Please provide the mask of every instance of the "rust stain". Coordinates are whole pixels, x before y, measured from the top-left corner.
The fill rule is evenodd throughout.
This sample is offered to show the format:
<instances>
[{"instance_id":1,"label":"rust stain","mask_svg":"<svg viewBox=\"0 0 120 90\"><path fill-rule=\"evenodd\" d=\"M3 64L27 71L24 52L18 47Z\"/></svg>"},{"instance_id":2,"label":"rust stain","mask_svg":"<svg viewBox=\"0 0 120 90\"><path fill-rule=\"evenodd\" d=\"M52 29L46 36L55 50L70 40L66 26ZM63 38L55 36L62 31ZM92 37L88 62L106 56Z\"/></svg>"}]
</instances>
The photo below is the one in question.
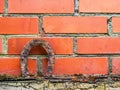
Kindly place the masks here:
<instances>
[{"instance_id":1,"label":"rust stain","mask_svg":"<svg viewBox=\"0 0 120 90\"><path fill-rule=\"evenodd\" d=\"M27 61L29 53L32 48L32 47L37 46L41 46L45 49L48 54L48 66L47 67L45 76L50 77L52 76L53 69L55 61L55 57L54 52L52 48L49 44L49 43L43 40L34 39L34 40L29 41L24 47L21 53L20 57L21 63L21 67L22 77L30 77L28 71Z\"/></svg>"}]
</instances>

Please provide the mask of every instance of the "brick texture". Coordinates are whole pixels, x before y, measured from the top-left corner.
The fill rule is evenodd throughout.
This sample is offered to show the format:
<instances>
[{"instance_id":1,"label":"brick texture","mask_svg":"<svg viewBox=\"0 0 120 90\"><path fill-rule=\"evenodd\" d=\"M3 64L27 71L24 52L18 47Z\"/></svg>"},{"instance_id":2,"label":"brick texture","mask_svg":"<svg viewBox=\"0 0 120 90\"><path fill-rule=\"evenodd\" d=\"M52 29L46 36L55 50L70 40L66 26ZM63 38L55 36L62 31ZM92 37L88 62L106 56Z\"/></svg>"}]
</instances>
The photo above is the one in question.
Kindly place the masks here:
<instances>
[{"instance_id":1,"label":"brick texture","mask_svg":"<svg viewBox=\"0 0 120 90\"><path fill-rule=\"evenodd\" d=\"M72 54L73 50L73 39L71 38L38 38L41 39L48 41L56 54ZM8 43L8 54L20 54L20 53L22 50L25 44L32 39L34 38L9 38ZM40 47L36 47L31 50L31 54L46 54L44 49Z\"/></svg>"},{"instance_id":2,"label":"brick texture","mask_svg":"<svg viewBox=\"0 0 120 90\"><path fill-rule=\"evenodd\" d=\"M96 38L92 37L87 37L89 38L78 38L77 43L77 53L82 54L116 54L120 53L120 46L119 48L120 42L120 38L119 37L117 38L118 37L111 38L113 37L109 38L103 37Z\"/></svg>"},{"instance_id":3,"label":"brick texture","mask_svg":"<svg viewBox=\"0 0 120 90\"><path fill-rule=\"evenodd\" d=\"M112 28L114 33L120 33L120 27L119 22L120 24L120 18L118 17L113 17L112 20Z\"/></svg>"},{"instance_id":4,"label":"brick texture","mask_svg":"<svg viewBox=\"0 0 120 90\"><path fill-rule=\"evenodd\" d=\"M3 13L4 11L4 0L0 0L0 13Z\"/></svg>"},{"instance_id":5,"label":"brick texture","mask_svg":"<svg viewBox=\"0 0 120 90\"><path fill-rule=\"evenodd\" d=\"M110 1L104 0L105 1L97 0L80 0L79 3L80 8L79 6L79 12L91 12L104 13L120 13L120 6L119 3L120 5L120 0L117 0L116 2L113 0L108 0Z\"/></svg>"},{"instance_id":6,"label":"brick texture","mask_svg":"<svg viewBox=\"0 0 120 90\"><path fill-rule=\"evenodd\" d=\"M19 56L25 44L27 44L30 40L37 39L42 39L48 42L53 49L55 53L55 67L52 74L60 76L66 75L77 75L75 74L82 75L93 75L95 74L112 76L113 74L120 75L120 68L119 70L120 62L120 24L119 26L120 20L120 0L0 0L0 74L11 75L21 75L20 68L20 63ZM38 69L42 67L43 73L45 75L45 70L47 66L47 59L44 58L47 57L47 53L44 48L39 46L34 46L30 52L31 56L37 58L44 59L37 70L36 61L37 60L29 59L29 72L32 74L36 74ZM111 80L110 78L109 76L109 80Z\"/></svg>"},{"instance_id":7,"label":"brick texture","mask_svg":"<svg viewBox=\"0 0 120 90\"><path fill-rule=\"evenodd\" d=\"M0 34L38 34L39 33L38 26L38 18L30 18L22 17L24 18L10 17L0 17Z\"/></svg>"},{"instance_id":8,"label":"brick texture","mask_svg":"<svg viewBox=\"0 0 120 90\"><path fill-rule=\"evenodd\" d=\"M12 76L12 75L16 76L20 76L21 74L20 63L20 59L18 58L0 58L0 74L4 74L2 75L6 74ZM33 75L36 74L37 66L36 68L37 63L36 65L36 60L29 59L28 62L28 67L29 73Z\"/></svg>"},{"instance_id":9,"label":"brick texture","mask_svg":"<svg viewBox=\"0 0 120 90\"><path fill-rule=\"evenodd\" d=\"M14 0L14 3L13 0L8 0L8 12L11 13L73 13L74 11L74 0L43 0L45 1L41 0Z\"/></svg>"},{"instance_id":10,"label":"brick texture","mask_svg":"<svg viewBox=\"0 0 120 90\"><path fill-rule=\"evenodd\" d=\"M46 33L107 33L107 19L104 17L80 17L64 16L55 16L51 17L52 16L48 17L44 17L43 22L43 27Z\"/></svg>"},{"instance_id":11,"label":"brick texture","mask_svg":"<svg viewBox=\"0 0 120 90\"><path fill-rule=\"evenodd\" d=\"M83 57L79 58L57 58L55 62L54 73L56 75L67 75L82 74L107 74L108 72L108 63L107 58L103 57L99 58L97 57L93 58L95 57ZM47 63L47 60L43 60L43 73L46 69Z\"/></svg>"},{"instance_id":12,"label":"brick texture","mask_svg":"<svg viewBox=\"0 0 120 90\"><path fill-rule=\"evenodd\" d=\"M113 58L112 59L112 73L115 74L120 74L120 66L119 68L120 64L120 57L115 57Z\"/></svg>"}]
</instances>

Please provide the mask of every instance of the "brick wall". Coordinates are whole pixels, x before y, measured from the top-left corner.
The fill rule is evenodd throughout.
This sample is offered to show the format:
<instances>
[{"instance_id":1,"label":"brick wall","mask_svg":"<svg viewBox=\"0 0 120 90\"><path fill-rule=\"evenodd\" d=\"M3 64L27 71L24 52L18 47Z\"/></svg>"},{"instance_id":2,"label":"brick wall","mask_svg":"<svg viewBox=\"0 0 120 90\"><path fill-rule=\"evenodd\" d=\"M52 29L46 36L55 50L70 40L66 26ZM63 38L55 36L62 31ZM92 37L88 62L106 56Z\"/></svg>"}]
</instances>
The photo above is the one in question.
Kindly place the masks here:
<instances>
[{"instance_id":1,"label":"brick wall","mask_svg":"<svg viewBox=\"0 0 120 90\"><path fill-rule=\"evenodd\" d=\"M36 38L43 39L49 42L55 52L56 58L53 74L58 75L64 75L85 74L98 74L102 75L111 74L120 74L120 67L119 69L120 61L120 24L119 26L120 20L120 0L115 1L113 0L109 0L109 2L106 0L103 1L99 0L42 0L0 0L0 74L15 75L20 76L21 72L20 71L20 63L19 56L21 51L26 43L32 39ZM36 47L31 50L29 59L28 64L30 74L35 74L38 70L44 73L47 63L46 56L43 54L46 54L45 50L40 47ZM37 69L37 62L39 62L39 69ZM41 66L43 70L39 70Z\"/></svg>"}]
</instances>

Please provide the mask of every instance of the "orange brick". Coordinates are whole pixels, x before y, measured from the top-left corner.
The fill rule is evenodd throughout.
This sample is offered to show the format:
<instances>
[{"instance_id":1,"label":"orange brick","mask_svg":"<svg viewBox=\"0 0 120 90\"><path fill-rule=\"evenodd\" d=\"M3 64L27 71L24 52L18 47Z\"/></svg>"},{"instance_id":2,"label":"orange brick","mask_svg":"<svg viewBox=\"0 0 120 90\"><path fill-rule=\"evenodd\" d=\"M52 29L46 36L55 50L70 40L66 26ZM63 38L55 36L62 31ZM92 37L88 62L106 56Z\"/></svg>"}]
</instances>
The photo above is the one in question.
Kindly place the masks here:
<instances>
[{"instance_id":1,"label":"orange brick","mask_svg":"<svg viewBox=\"0 0 120 90\"><path fill-rule=\"evenodd\" d=\"M80 8L79 6L79 12L92 12L105 13L120 13L120 0L114 1L116 0L108 0L110 1L106 0L102 0L104 1L98 0L80 0L79 3Z\"/></svg>"},{"instance_id":2,"label":"orange brick","mask_svg":"<svg viewBox=\"0 0 120 90\"><path fill-rule=\"evenodd\" d=\"M118 17L113 17L112 20L112 26L113 32L118 33L120 33L120 27L119 22L120 24L120 18Z\"/></svg>"},{"instance_id":3,"label":"orange brick","mask_svg":"<svg viewBox=\"0 0 120 90\"><path fill-rule=\"evenodd\" d=\"M0 0L0 13L3 13L4 11L4 0Z\"/></svg>"},{"instance_id":4,"label":"orange brick","mask_svg":"<svg viewBox=\"0 0 120 90\"><path fill-rule=\"evenodd\" d=\"M51 46L56 54L72 54L73 50L72 52L73 48L73 38L54 38L56 37L52 38L51 37L49 38L40 38L38 39L43 39L49 42ZM20 54L25 44L32 39L34 38L9 38L8 41L8 53L11 54ZM43 48L39 47L35 47L31 50L31 54L45 54L45 50Z\"/></svg>"},{"instance_id":5,"label":"orange brick","mask_svg":"<svg viewBox=\"0 0 120 90\"><path fill-rule=\"evenodd\" d=\"M47 17L44 17L43 20L43 27L46 33L107 33L107 18L103 17L80 17L74 16L76 17L70 16L51 16Z\"/></svg>"},{"instance_id":6,"label":"orange brick","mask_svg":"<svg viewBox=\"0 0 120 90\"><path fill-rule=\"evenodd\" d=\"M112 58L112 73L115 74L120 74L120 57L116 57Z\"/></svg>"},{"instance_id":7,"label":"orange brick","mask_svg":"<svg viewBox=\"0 0 120 90\"><path fill-rule=\"evenodd\" d=\"M29 18L23 17L25 18L19 17L21 18L13 17L7 17L3 18L5 17L0 17L0 34L38 34L39 33L38 28L38 18Z\"/></svg>"},{"instance_id":8,"label":"orange brick","mask_svg":"<svg viewBox=\"0 0 120 90\"><path fill-rule=\"evenodd\" d=\"M0 58L0 74L13 75L17 75L17 76L21 75L20 63L20 59L18 58ZM28 62L28 67L29 73L34 75L35 74L36 74L37 67L35 66L37 65L36 60L29 59Z\"/></svg>"},{"instance_id":9,"label":"orange brick","mask_svg":"<svg viewBox=\"0 0 120 90\"><path fill-rule=\"evenodd\" d=\"M116 54L120 53L120 38L118 37L113 37L109 38L105 37L89 37L85 38L78 38L77 43L77 53L82 54Z\"/></svg>"},{"instance_id":10,"label":"orange brick","mask_svg":"<svg viewBox=\"0 0 120 90\"><path fill-rule=\"evenodd\" d=\"M73 13L74 11L74 0L14 0L14 3L13 0L8 0L8 12L11 13Z\"/></svg>"},{"instance_id":11,"label":"orange brick","mask_svg":"<svg viewBox=\"0 0 120 90\"><path fill-rule=\"evenodd\" d=\"M2 38L0 38L0 53L2 53Z\"/></svg>"},{"instance_id":12,"label":"orange brick","mask_svg":"<svg viewBox=\"0 0 120 90\"><path fill-rule=\"evenodd\" d=\"M56 75L67 75L82 74L108 74L108 61L106 57L80 57L80 58L78 57L76 58L57 58L55 62L54 72L52 72ZM47 60L45 60L47 59L43 60L43 73L45 73L46 68L47 64Z\"/></svg>"}]
</instances>

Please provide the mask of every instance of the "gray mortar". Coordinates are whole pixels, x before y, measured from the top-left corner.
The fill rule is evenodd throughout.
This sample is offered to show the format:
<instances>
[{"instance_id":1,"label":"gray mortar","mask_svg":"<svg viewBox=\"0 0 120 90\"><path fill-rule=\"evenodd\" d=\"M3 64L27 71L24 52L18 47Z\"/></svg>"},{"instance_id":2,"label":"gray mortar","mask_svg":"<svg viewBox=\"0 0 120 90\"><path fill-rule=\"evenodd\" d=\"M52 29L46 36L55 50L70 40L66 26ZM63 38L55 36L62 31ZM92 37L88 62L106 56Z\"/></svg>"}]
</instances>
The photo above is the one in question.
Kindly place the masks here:
<instances>
[{"instance_id":1,"label":"gray mortar","mask_svg":"<svg viewBox=\"0 0 120 90\"><path fill-rule=\"evenodd\" d=\"M113 34L112 29L112 20L111 22L112 17L108 17L107 23L108 25L108 35L111 36L112 36L112 32Z\"/></svg>"},{"instance_id":2,"label":"gray mortar","mask_svg":"<svg viewBox=\"0 0 120 90\"><path fill-rule=\"evenodd\" d=\"M4 4L5 6L4 10L4 14L7 15L8 11L8 0L5 0Z\"/></svg>"},{"instance_id":3,"label":"gray mortar","mask_svg":"<svg viewBox=\"0 0 120 90\"><path fill-rule=\"evenodd\" d=\"M2 52L3 54L7 54L8 46L7 37L5 35L1 35L0 37L2 38L2 50L3 48Z\"/></svg>"}]
</instances>

